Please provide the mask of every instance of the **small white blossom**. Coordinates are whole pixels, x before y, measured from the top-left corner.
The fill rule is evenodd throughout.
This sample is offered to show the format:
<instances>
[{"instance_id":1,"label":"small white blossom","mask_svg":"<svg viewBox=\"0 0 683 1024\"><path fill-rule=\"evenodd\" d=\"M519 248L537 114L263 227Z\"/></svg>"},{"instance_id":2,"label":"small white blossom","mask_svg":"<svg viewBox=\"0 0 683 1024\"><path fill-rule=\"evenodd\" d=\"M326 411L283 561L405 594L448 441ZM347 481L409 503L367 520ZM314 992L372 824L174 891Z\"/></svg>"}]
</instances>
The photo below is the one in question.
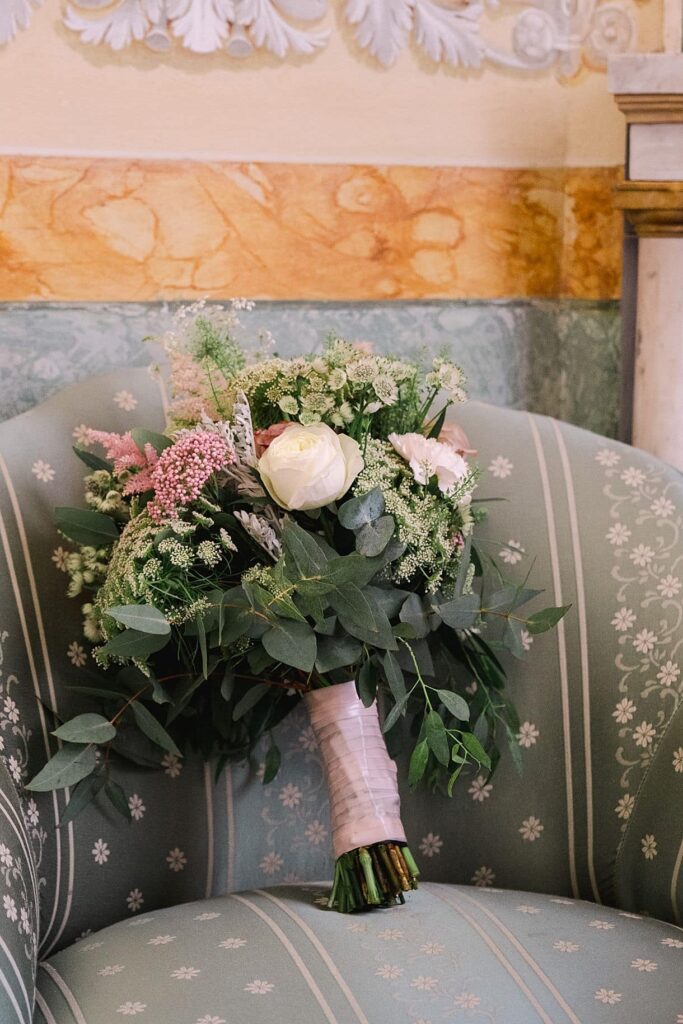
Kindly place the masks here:
<instances>
[{"instance_id":1,"label":"small white blossom","mask_svg":"<svg viewBox=\"0 0 683 1024\"><path fill-rule=\"evenodd\" d=\"M554 943L553 948L557 951L565 953L573 953L579 950L579 945L571 941L559 940Z\"/></svg>"},{"instance_id":2,"label":"small white blossom","mask_svg":"<svg viewBox=\"0 0 683 1024\"><path fill-rule=\"evenodd\" d=\"M646 860L653 860L658 855L657 842L653 834L646 834L641 840L641 846L642 852Z\"/></svg>"},{"instance_id":3,"label":"small white blossom","mask_svg":"<svg viewBox=\"0 0 683 1024\"><path fill-rule=\"evenodd\" d=\"M433 977L420 975L412 980L409 987L422 991L434 991L438 985L438 979Z\"/></svg>"},{"instance_id":4,"label":"small white blossom","mask_svg":"<svg viewBox=\"0 0 683 1024\"><path fill-rule=\"evenodd\" d=\"M638 652L646 654L652 652L657 642L657 635L649 629L642 629L635 637L633 641L633 646Z\"/></svg>"},{"instance_id":5,"label":"small white blossom","mask_svg":"<svg viewBox=\"0 0 683 1024\"><path fill-rule=\"evenodd\" d=\"M87 660L87 655L84 649L77 641L73 641L69 646L67 650L67 656L72 664L74 666L79 668L84 666Z\"/></svg>"},{"instance_id":6,"label":"small white blossom","mask_svg":"<svg viewBox=\"0 0 683 1024\"><path fill-rule=\"evenodd\" d=\"M598 930L612 930L615 928L615 924L612 922L608 922L600 919L596 919L590 922L589 926Z\"/></svg>"},{"instance_id":7,"label":"small white blossom","mask_svg":"<svg viewBox=\"0 0 683 1024\"><path fill-rule=\"evenodd\" d=\"M657 674L657 678L664 686L669 686L675 683L680 673L680 667L675 663L668 659L660 668Z\"/></svg>"},{"instance_id":8,"label":"small white blossom","mask_svg":"<svg viewBox=\"0 0 683 1024\"><path fill-rule=\"evenodd\" d=\"M636 546L631 552L629 557L636 567L647 567L653 560L655 553L653 549L649 545L645 545L641 543Z\"/></svg>"},{"instance_id":9,"label":"small white blossom","mask_svg":"<svg viewBox=\"0 0 683 1024\"><path fill-rule=\"evenodd\" d=\"M91 435L91 428L84 424L75 426L72 432L72 436L78 445L84 447L88 447L92 444Z\"/></svg>"},{"instance_id":10,"label":"small white blossom","mask_svg":"<svg viewBox=\"0 0 683 1024\"><path fill-rule=\"evenodd\" d=\"M119 1006L116 1012L120 1014L132 1016L144 1012L147 1004L137 1001L127 1001Z\"/></svg>"},{"instance_id":11,"label":"small white blossom","mask_svg":"<svg viewBox=\"0 0 683 1024\"><path fill-rule=\"evenodd\" d=\"M481 1004L481 998L473 993L463 992L454 998L454 1004L458 1007L464 1009L475 1009Z\"/></svg>"},{"instance_id":12,"label":"small white blossom","mask_svg":"<svg viewBox=\"0 0 683 1024\"><path fill-rule=\"evenodd\" d=\"M525 904L517 907L517 911L523 913L530 915L535 915L540 913L539 909L530 905Z\"/></svg>"},{"instance_id":13,"label":"small white blossom","mask_svg":"<svg viewBox=\"0 0 683 1024\"><path fill-rule=\"evenodd\" d=\"M13 922L17 921L18 913L16 903L14 899L8 895L3 895L3 907L8 918Z\"/></svg>"},{"instance_id":14,"label":"small white blossom","mask_svg":"<svg viewBox=\"0 0 683 1024\"><path fill-rule=\"evenodd\" d=\"M68 552L63 547L59 546L52 552L51 560L59 571L66 572L67 566L67 560Z\"/></svg>"},{"instance_id":15,"label":"small white blossom","mask_svg":"<svg viewBox=\"0 0 683 1024\"><path fill-rule=\"evenodd\" d=\"M247 940L239 937L230 937L220 942L218 947L225 949L238 949L247 944Z\"/></svg>"},{"instance_id":16,"label":"small white blossom","mask_svg":"<svg viewBox=\"0 0 683 1024\"><path fill-rule=\"evenodd\" d=\"M634 487L640 487L645 481L645 475L642 470L635 467L630 467L621 472L621 480L629 486Z\"/></svg>"},{"instance_id":17,"label":"small white blossom","mask_svg":"<svg viewBox=\"0 0 683 1024\"><path fill-rule=\"evenodd\" d=\"M165 774L172 778L177 778L182 769L182 763L178 755L172 753L168 753L161 759L161 765L164 769Z\"/></svg>"},{"instance_id":18,"label":"small white blossom","mask_svg":"<svg viewBox=\"0 0 683 1024\"><path fill-rule=\"evenodd\" d=\"M165 945L176 940L176 936L172 935L158 935L148 940L147 944L156 946L159 945Z\"/></svg>"},{"instance_id":19,"label":"small white blossom","mask_svg":"<svg viewBox=\"0 0 683 1024\"><path fill-rule=\"evenodd\" d=\"M124 965L118 964L113 965L109 965L97 971L97 975L105 977L106 976L113 976L120 973L125 969Z\"/></svg>"},{"instance_id":20,"label":"small white blossom","mask_svg":"<svg viewBox=\"0 0 683 1024\"><path fill-rule=\"evenodd\" d=\"M194 916L194 920L199 921L204 921L213 920L221 916L221 913L216 911L206 911Z\"/></svg>"},{"instance_id":21,"label":"small white blossom","mask_svg":"<svg viewBox=\"0 0 683 1024\"><path fill-rule=\"evenodd\" d=\"M292 783L289 783L280 790L279 798L284 807L291 808L297 807L301 801L303 794L300 788Z\"/></svg>"},{"instance_id":22,"label":"small white blossom","mask_svg":"<svg viewBox=\"0 0 683 1024\"><path fill-rule=\"evenodd\" d=\"M670 947L670 948L683 949L683 940L670 937L666 937L660 940L662 945Z\"/></svg>"},{"instance_id":23,"label":"small white blossom","mask_svg":"<svg viewBox=\"0 0 683 1024\"><path fill-rule=\"evenodd\" d=\"M673 754L672 764L675 772L679 773L683 773L683 747L679 747Z\"/></svg>"},{"instance_id":24,"label":"small white blossom","mask_svg":"<svg viewBox=\"0 0 683 1024\"><path fill-rule=\"evenodd\" d=\"M674 514L675 508L674 503L669 499L664 497L660 497L651 504L651 511L659 518L667 518Z\"/></svg>"}]
</instances>

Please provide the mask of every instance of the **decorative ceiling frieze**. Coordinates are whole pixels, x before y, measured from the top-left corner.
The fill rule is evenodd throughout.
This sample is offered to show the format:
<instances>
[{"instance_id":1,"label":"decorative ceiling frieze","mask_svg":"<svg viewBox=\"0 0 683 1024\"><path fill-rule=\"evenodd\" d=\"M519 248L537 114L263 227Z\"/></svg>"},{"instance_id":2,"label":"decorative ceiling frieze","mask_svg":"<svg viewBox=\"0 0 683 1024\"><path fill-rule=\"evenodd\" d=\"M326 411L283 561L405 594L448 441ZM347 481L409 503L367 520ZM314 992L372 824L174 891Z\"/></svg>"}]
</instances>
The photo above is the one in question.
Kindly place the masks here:
<instances>
[{"instance_id":1,"label":"decorative ceiling frieze","mask_svg":"<svg viewBox=\"0 0 683 1024\"><path fill-rule=\"evenodd\" d=\"M357 44L383 66L390 67L408 46L413 45L434 62L460 68L478 68L486 64L520 71L553 69L559 77L572 77L584 64L603 69L609 56L631 50L636 42L636 23L630 0L404 0L344 0L341 17L352 28ZM329 11L329 0L72 0L64 5L63 22L86 45L107 46L116 51L141 43L160 55L181 47L196 54L223 53L229 58L243 59L262 49L279 59L312 54L326 45L332 30L320 26ZM28 27L33 11L44 0L0 0L0 44L10 41L19 29ZM485 37L490 14L500 21L500 15L510 15L509 45L501 47Z\"/></svg>"}]
</instances>

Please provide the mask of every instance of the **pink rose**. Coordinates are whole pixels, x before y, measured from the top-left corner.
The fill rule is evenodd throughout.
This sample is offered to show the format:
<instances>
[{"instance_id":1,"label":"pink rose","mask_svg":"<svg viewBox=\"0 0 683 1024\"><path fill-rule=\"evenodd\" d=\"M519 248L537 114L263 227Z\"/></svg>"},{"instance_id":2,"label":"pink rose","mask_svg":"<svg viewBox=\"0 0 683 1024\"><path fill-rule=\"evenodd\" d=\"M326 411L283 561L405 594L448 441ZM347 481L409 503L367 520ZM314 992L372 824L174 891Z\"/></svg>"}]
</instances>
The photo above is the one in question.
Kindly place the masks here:
<instances>
[{"instance_id":1,"label":"pink rose","mask_svg":"<svg viewBox=\"0 0 683 1024\"><path fill-rule=\"evenodd\" d=\"M470 447L470 443L468 438L462 427L456 423L451 421L445 424L440 433L438 438L439 442L447 445L460 455L463 456L467 455L476 456L477 450Z\"/></svg>"},{"instance_id":2,"label":"pink rose","mask_svg":"<svg viewBox=\"0 0 683 1024\"><path fill-rule=\"evenodd\" d=\"M283 433L286 429L294 424L290 421L282 421L264 429L259 429L254 431L254 438L257 457L260 457L268 448L273 441Z\"/></svg>"}]
</instances>

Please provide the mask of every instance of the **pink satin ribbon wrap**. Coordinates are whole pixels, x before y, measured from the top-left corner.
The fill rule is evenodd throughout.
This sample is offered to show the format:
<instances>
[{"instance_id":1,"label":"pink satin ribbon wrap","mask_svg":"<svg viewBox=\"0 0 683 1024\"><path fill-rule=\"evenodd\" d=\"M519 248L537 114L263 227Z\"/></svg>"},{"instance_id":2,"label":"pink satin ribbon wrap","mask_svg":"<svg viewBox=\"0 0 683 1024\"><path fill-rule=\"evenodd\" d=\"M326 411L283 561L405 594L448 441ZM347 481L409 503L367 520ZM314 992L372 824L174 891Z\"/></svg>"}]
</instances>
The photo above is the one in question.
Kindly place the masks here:
<instances>
[{"instance_id":1,"label":"pink satin ribbon wrap","mask_svg":"<svg viewBox=\"0 0 683 1024\"><path fill-rule=\"evenodd\" d=\"M320 749L329 792L333 847L335 858L360 847L386 841L407 841L400 817L400 801L397 782L397 767L388 755L380 727L376 703L366 709L358 698L354 681L310 691L304 697L314 733Z\"/></svg>"}]
</instances>

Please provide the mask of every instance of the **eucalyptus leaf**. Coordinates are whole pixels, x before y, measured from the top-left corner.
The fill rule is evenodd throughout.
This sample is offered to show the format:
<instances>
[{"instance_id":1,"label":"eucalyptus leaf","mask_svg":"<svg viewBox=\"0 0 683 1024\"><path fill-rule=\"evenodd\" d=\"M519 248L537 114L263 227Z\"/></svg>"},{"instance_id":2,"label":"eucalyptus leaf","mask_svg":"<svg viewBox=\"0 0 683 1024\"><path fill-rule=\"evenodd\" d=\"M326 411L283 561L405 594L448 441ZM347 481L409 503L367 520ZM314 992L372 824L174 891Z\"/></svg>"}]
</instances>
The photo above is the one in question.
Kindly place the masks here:
<instances>
[{"instance_id":1,"label":"eucalyptus leaf","mask_svg":"<svg viewBox=\"0 0 683 1024\"><path fill-rule=\"evenodd\" d=\"M53 735L65 741L72 743L86 744L93 743L97 744L104 743L114 738L116 734L116 727L109 721L101 715L93 713L84 713L66 722L54 731Z\"/></svg>"},{"instance_id":2,"label":"eucalyptus leaf","mask_svg":"<svg viewBox=\"0 0 683 1024\"><path fill-rule=\"evenodd\" d=\"M406 694L400 701L397 701L387 714L382 727L382 732L387 733L396 723L401 716L404 715L407 707L408 698Z\"/></svg>"},{"instance_id":3,"label":"eucalyptus leaf","mask_svg":"<svg viewBox=\"0 0 683 1024\"><path fill-rule=\"evenodd\" d=\"M105 792L115 810L127 820L131 820L132 816L128 801L122 788L117 782L110 780L105 783Z\"/></svg>"},{"instance_id":4,"label":"eucalyptus leaf","mask_svg":"<svg viewBox=\"0 0 683 1024\"><path fill-rule=\"evenodd\" d=\"M411 593L404 602L401 608L399 617L401 621L411 626L415 638L424 638L430 633L431 629L426 609L422 599L417 593Z\"/></svg>"},{"instance_id":5,"label":"eucalyptus leaf","mask_svg":"<svg viewBox=\"0 0 683 1024\"><path fill-rule=\"evenodd\" d=\"M375 702L378 683L378 675L374 663L368 658L363 662L358 673L356 684L358 695L365 708L370 706Z\"/></svg>"},{"instance_id":6,"label":"eucalyptus leaf","mask_svg":"<svg viewBox=\"0 0 683 1024\"><path fill-rule=\"evenodd\" d=\"M91 774L84 778L76 785L71 794L70 799L59 821L59 827L62 828L75 819L95 798L106 782L105 775Z\"/></svg>"},{"instance_id":7,"label":"eucalyptus leaf","mask_svg":"<svg viewBox=\"0 0 683 1024\"><path fill-rule=\"evenodd\" d=\"M450 747L446 730L444 723L437 711L432 710L427 713L425 722L427 743L430 749L441 764L445 766L449 764L450 760Z\"/></svg>"},{"instance_id":8,"label":"eucalyptus leaf","mask_svg":"<svg viewBox=\"0 0 683 1024\"><path fill-rule=\"evenodd\" d=\"M394 535L395 523L393 516L385 515L362 527L356 535L356 549L366 557L374 557L379 555L383 552Z\"/></svg>"},{"instance_id":9,"label":"eucalyptus leaf","mask_svg":"<svg viewBox=\"0 0 683 1024\"><path fill-rule=\"evenodd\" d=\"M541 634L553 628L561 620L571 607L571 604L566 606L550 607L532 614L526 621L526 626L529 632L533 635Z\"/></svg>"},{"instance_id":10,"label":"eucalyptus leaf","mask_svg":"<svg viewBox=\"0 0 683 1024\"><path fill-rule=\"evenodd\" d=\"M438 697L450 713L456 718L462 721L468 721L470 716L470 709L466 700L459 695L449 690L443 689L438 689L437 692Z\"/></svg>"},{"instance_id":11,"label":"eucalyptus leaf","mask_svg":"<svg viewBox=\"0 0 683 1024\"><path fill-rule=\"evenodd\" d=\"M57 507L54 512L55 522L58 529L64 536L77 543L98 548L110 546L119 539L119 529L113 519L102 513L89 509L84 509L65 507Z\"/></svg>"},{"instance_id":12,"label":"eucalyptus leaf","mask_svg":"<svg viewBox=\"0 0 683 1024\"><path fill-rule=\"evenodd\" d=\"M387 651L383 657L382 662L386 679L393 696L396 701L400 700L405 696L406 692L404 677L403 672L397 659L393 652Z\"/></svg>"},{"instance_id":13,"label":"eucalyptus leaf","mask_svg":"<svg viewBox=\"0 0 683 1024\"><path fill-rule=\"evenodd\" d=\"M143 659L165 647L170 639L169 635L151 634L132 629L126 629L100 648L98 653L107 657L130 658L136 658Z\"/></svg>"},{"instance_id":14,"label":"eucalyptus leaf","mask_svg":"<svg viewBox=\"0 0 683 1024\"><path fill-rule=\"evenodd\" d=\"M365 494L351 499L347 501L339 507L338 514L339 522L344 528L355 531L379 518L385 510L384 498L381 489L377 487Z\"/></svg>"},{"instance_id":15,"label":"eucalyptus leaf","mask_svg":"<svg viewBox=\"0 0 683 1024\"><path fill-rule=\"evenodd\" d=\"M237 703L233 711L233 720L237 721L241 718L258 703L261 699L271 688L268 684L256 684L248 689L243 695Z\"/></svg>"},{"instance_id":16,"label":"eucalyptus leaf","mask_svg":"<svg viewBox=\"0 0 683 1024\"><path fill-rule=\"evenodd\" d=\"M171 629L170 625L162 612L152 605L148 604L134 605L125 605L113 606L106 609L107 614L126 627L132 628L147 634L166 635L170 633Z\"/></svg>"},{"instance_id":17,"label":"eucalyptus leaf","mask_svg":"<svg viewBox=\"0 0 683 1024\"><path fill-rule=\"evenodd\" d=\"M132 701L131 709L138 727L154 744L171 753L181 756L181 752L171 737L146 706L138 701Z\"/></svg>"},{"instance_id":18,"label":"eucalyptus leaf","mask_svg":"<svg viewBox=\"0 0 683 1024\"><path fill-rule=\"evenodd\" d=\"M468 629L473 627L479 618L480 608L480 597L475 593L469 593L438 605L437 610L442 620L453 629Z\"/></svg>"},{"instance_id":19,"label":"eucalyptus leaf","mask_svg":"<svg viewBox=\"0 0 683 1024\"><path fill-rule=\"evenodd\" d=\"M96 766L96 750L93 745L85 746L66 742L27 785L26 789L37 792L43 792L70 787L92 773Z\"/></svg>"},{"instance_id":20,"label":"eucalyptus leaf","mask_svg":"<svg viewBox=\"0 0 683 1024\"><path fill-rule=\"evenodd\" d=\"M320 636L317 641L317 653L315 666L318 673L323 674L342 667L353 665L361 656L363 648L359 641L351 637L342 635L330 637Z\"/></svg>"},{"instance_id":21,"label":"eucalyptus leaf","mask_svg":"<svg viewBox=\"0 0 683 1024\"><path fill-rule=\"evenodd\" d=\"M308 623L281 619L276 619L269 630L263 634L261 641L268 654L277 661L309 673L313 669L316 659L317 645L315 633Z\"/></svg>"},{"instance_id":22,"label":"eucalyptus leaf","mask_svg":"<svg viewBox=\"0 0 683 1024\"><path fill-rule=\"evenodd\" d=\"M490 768L490 759L488 755L477 738L472 733L464 732L459 736L460 742L465 748L479 764L486 768Z\"/></svg>"},{"instance_id":23,"label":"eucalyptus leaf","mask_svg":"<svg viewBox=\"0 0 683 1024\"><path fill-rule=\"evenodd\" d=\"M414 787L420 782L424 775L429 757L429 748L426 740L421 740L415 747L411 755L409 765L408 779L410 787Z\"/></svg>"},{"instance_id":24,"label":"eucalyptus leaf","mask_svg":"<svg viewBox=\"0 0 683 1024\"><path fill-rule=\"evenodd\" d=\"M270 783L276 776L279 770L281 762L281 751L273 740L271 743L265 757L265 765L263 777L263 785Z\"/></svg>"}]
</instances>

